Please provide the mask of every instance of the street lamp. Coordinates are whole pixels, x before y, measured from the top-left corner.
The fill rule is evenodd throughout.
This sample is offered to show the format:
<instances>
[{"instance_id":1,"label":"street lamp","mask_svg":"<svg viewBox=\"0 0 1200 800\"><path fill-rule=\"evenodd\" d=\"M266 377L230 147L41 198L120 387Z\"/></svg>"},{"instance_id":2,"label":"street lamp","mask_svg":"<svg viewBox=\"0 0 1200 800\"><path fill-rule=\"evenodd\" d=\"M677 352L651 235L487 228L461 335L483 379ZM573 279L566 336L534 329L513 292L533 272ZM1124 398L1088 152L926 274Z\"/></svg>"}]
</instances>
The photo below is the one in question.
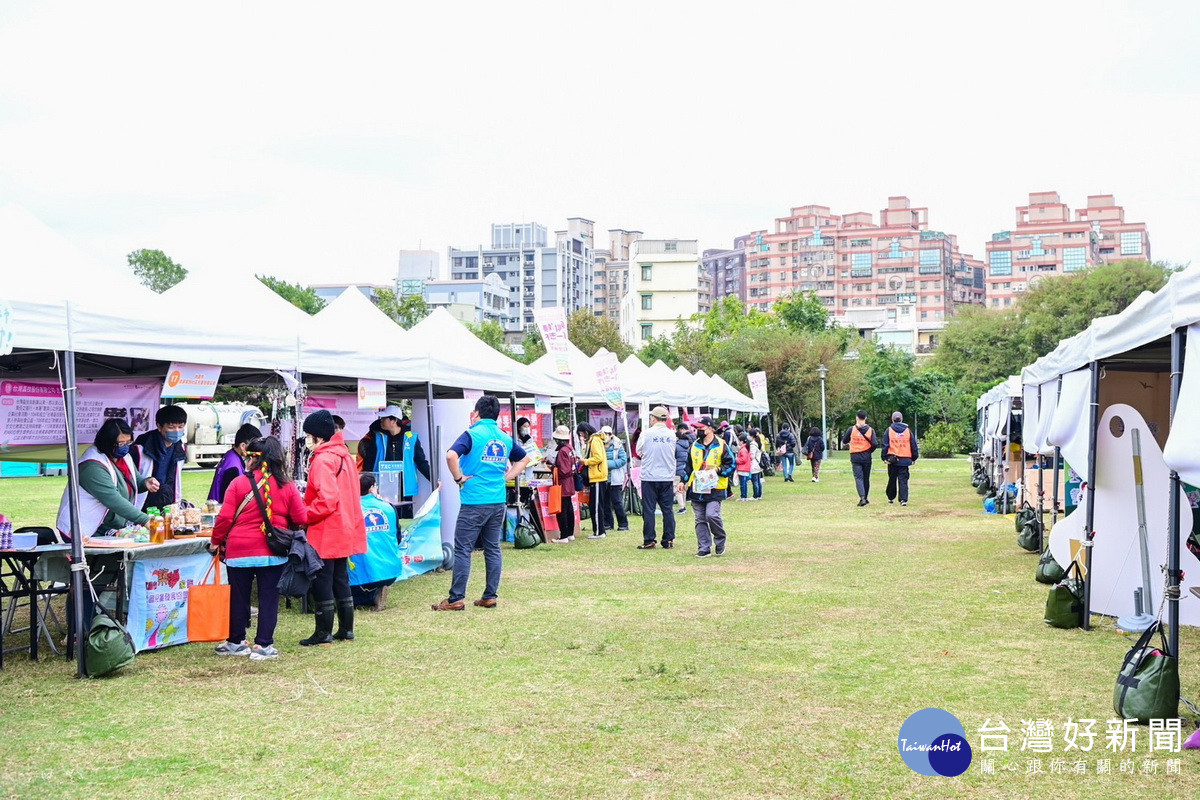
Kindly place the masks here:
<instances>
[{"instance_id":1,"label":"street lamp","mask_svg":"<svg viewBox=\"0 0 1200 800\"><path fill-rule=\"evenodd\" d=\"M817 369L821 384L822 429L822 435L827 451L829 445L827 432L826 409L826 377L829 369L822 364Z\"/></svg>"}]
</instances>

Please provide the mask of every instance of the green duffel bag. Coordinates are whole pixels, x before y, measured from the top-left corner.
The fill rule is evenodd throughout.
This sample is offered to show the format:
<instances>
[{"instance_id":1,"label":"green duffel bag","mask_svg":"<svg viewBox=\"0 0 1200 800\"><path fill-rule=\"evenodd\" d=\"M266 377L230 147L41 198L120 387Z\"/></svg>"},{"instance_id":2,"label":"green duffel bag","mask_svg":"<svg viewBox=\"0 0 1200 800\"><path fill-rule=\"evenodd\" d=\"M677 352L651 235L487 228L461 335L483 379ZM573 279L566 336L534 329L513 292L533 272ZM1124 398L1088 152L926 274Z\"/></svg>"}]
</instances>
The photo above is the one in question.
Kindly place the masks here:
<instances>
[{"instance_id":1,"label":"green duffel bag","mask_svg":"<svg viewBox=\"0 0 1200 800\"><path fill-rule=\"evenodd\" d=\"M1042 548L1042 525L1040 521L1036 519L1030 519L1022 528L1017 537L1017 545L1027 551L1033 553L1040 552Z\"/></svg>"},{"instance_id":2,"label":"green duffel bag","mask_svg":"<svg viewBox=\"0 0 1200 800\"><path fill-rule=\"evenodd\" d=\"M1079 577L1078 566L1075 561L1065 570L1064 577L1049 590L1045 611L1044 621L1052 627L1067 629L1081 627L1083 608L1083 584Z\"/></svg>"},{"instance_id":3,"label":"green duffel bag","mask_svg":"<svg viewBox=\"0 0 1200 800\"><path fill-rule=\"evenodd\" d=\"M1062 568L1054 558L1048 548L1042 555L1038 563L1035 578L1037 582L1050 585L1056 584L1063 579L1065 573Z\"/></svg>"},{"instance_id":4,"label":"green duffel bag","mask_svg":"<svg viewBox=\"0 0 1200 800\"><path fill-rule=\"evenodd\" d=\"M1114 690L1113 707L1119 718L1135 720L1143 725L1154 719L1177 719L1180 690L1177 659L1170 652L1161 621L1155 621L1141 636L1125 657ZM1158 633L1159 643L1154 645L1154 633Z\"/></svg>"},{"instance_id":5,"label":"green duffel bag","mask_svg":"<svg viewBox=\"0 0 1200 800\"><path fill-rule=\"evenodd\" d=\"M980 483L976 485L977 495L986 496L992 490L991 481L985 476Z\"/></svg>"},{"instance_id":6,"label":"green duffel bag","mask_svg":"<svg viewBox=\"0 0 1200 800\"><path fill-rule=\"evenodd\" d=\"M133 662L135 655L134 643L126 629L101 606L97 602L95 612L86 640L85 667L88 676L93 678L107 675Z\"/></svg>"},{"instance_id":7,"label":"green duffel bag","mask_svg":"<svg viewBox=\"0 0 1200 800\"><path fill-rule=\"evenodd\" d=\"M1015 532L1020 533L1027 523L1038 518L1038 512L1027 502L1025 502L1015 516Z\"/></svg>"},{"instance_id":8,"label":"green duffel bag","mask_svg":"<svg viewBox=\"0 0 1200 800\"><path fill-rule=\"evenodd\" d=\"M542 537L534 528L525 522L522 521L515 526L514 533L514 549L531 549L539 546L542 542Z\"/></svg>"}]
</instances>

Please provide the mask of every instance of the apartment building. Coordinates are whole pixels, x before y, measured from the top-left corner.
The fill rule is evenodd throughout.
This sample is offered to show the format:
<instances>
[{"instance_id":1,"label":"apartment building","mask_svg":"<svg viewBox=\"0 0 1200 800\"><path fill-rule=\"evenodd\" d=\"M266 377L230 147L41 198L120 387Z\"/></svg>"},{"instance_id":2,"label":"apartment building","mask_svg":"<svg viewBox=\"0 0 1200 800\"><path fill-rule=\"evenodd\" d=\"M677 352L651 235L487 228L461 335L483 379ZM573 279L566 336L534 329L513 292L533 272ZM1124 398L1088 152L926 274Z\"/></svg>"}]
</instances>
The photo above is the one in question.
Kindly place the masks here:
<instances>
[{"instance_id":1,"label":"apartment building","mask_svg":"<svg viewBox=\"0 0 1200 800\"><path fill-rule=\"evenodd\" d=\"M701 257L701 264L712 283L712 295L715 300L730 296L736 297L744 303L747 301L746 264L747 237L737 237L731 249L705 249Z\"/></svg>"},{"instance_id":2,"label":"apartment building","mask_svg":"<svg viewBox=\"0 0 1200 800\"><path fill-rule=\"evenodd\" d=\"M1036 192L1029 195L1028 205L1016 207L1016 218L1014 228L995 233L986 245L988 268L986 287L987 306L993 308L1011 307L1025 291L1034 288L1043 278L1076 272L1101 264L1122 260L1150 260L1150 243L1146 223L1126 221L1124 209L1108 194L1088 196L1086 207L1072 212L1056 192Z\"/></svg>"},{"instance_id":3,"label":"apartment building","mask_svg":"<svg viewBox=\"0 0 1200 800\"><path fill-rule=\"evenodd\" d=\"M611 228L608 232L609 240L609 248L595 250L594 295L594 314L598 317L608 317L616 324L620 325L621 303L628 289L629 277L629 256L632 245L642 237L643 232Z\"/></svg>"},{"instance_id":4,"label":"apartment building","mask_svg":"<svg viewBox=\"0 0 1200 800\"><path fill-rule=\"evenodd\" d=\"M641 239L632 243L629 256L629 287L622 301L620 323L623 340L636 347L658 336L671 333L680 319L688 320L701 310L701 275L703 269L699 262L697 241L676 239ZM711 308L711 287L706 301Z\"/></svg>"}]
</instances>

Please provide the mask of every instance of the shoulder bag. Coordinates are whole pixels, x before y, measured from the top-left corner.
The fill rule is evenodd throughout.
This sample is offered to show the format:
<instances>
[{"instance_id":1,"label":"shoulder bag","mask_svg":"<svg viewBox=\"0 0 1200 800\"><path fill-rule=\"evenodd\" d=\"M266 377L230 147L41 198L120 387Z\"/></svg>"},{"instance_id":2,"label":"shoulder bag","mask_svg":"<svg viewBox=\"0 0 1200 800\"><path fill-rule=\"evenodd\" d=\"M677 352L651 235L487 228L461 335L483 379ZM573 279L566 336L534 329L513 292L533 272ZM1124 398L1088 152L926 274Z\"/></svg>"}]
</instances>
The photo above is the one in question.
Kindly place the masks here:
<instances>
[{"instance_id":1,"label":"shoulder bag","mask_svg":"<svg viewBox=\"0 0 1200 800\"><path fill-rule=\"evenodd\" d=\"M1063 579L1053 586L1049 591L1045 610L1044 621L1053 627L1064 629L1080 628L1084 609L1083 602L1083 585L1079 575L1079 566L1075 560L1066 569Z\"/></svg>"},{"instance_id":2,"label":"shoulder bag","mask_svg":"<svg viewBox=\"0 0 1200 800\"><path fill-rule=\"evenodd\" d=\"M1133 720L1146 725L1153 719L1172 719L1178 717L1180 690L1177 659L1170 651L1161 622L1156 620L1141 636L1125 657L1115 685L1113 703L1114 710L1120 718ZM1157 632L1159 644L1153 642Z\"/></svg>"},{"instance_id":3,"label":"shoulder bag","mask_svg":"<svg viewBox=\"0 0 1200 800\"><path fill-rule=\"evenodd\" d=\"M274 555L285 557L289 555L294 535L293 531L276 527L270 521L264 501L252 475L247 475L255 499L263 518L262 524L268 548Z\"/></svg>"}]
</instances>

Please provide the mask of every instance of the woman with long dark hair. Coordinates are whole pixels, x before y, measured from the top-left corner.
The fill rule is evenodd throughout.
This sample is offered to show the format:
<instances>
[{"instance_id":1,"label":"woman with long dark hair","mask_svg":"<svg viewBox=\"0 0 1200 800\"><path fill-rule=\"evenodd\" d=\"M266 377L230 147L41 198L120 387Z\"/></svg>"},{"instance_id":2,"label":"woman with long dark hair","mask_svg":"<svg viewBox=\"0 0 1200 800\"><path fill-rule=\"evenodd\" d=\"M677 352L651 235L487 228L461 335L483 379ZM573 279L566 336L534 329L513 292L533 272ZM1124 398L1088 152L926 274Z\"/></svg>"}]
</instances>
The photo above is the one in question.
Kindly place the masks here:
<instances>
[{"instance_id":1,"label":"woman with long dark hair","mask_svg":"<svg viewBox=\"0 0 1200 800\"><path fill-rule=\"evenodd\" d=\"M582 463L587 467L587 481L589 485L589 514L592 520L593 532L588 539L601 539L607 537L604 522L604 511L608 506L608 469L607 451L604 438L594 427L587 423L580 423L576 430L584 444Z\"/></svg>"},{"instance_id":2,"label":"woman with long dark hair","mask_svg":"<svg viewBox=\"0 0 1200 800\"><path fill-rule=\"evenodd\" d=\"M256 438L248 443L247 453L251 460L247 473L234 479L226 490L225 501L214 525L211 548L215 551L223 551L231 590L229 638L215 648L219 655L248 656L253 660L277 659L279 652L272 642L278 618L279 599L278 584L287 558L271 552L267 545L266 532L268 523L278 528L293 529L308 523L304 501L286 471L282 444L273 436ZM245 640L247 622L250 618L251 587L257 581L259 611L255 642L251 647ZM251 487L253 479L268 513L265 519Z\"/></svg>"}]
</instances>

